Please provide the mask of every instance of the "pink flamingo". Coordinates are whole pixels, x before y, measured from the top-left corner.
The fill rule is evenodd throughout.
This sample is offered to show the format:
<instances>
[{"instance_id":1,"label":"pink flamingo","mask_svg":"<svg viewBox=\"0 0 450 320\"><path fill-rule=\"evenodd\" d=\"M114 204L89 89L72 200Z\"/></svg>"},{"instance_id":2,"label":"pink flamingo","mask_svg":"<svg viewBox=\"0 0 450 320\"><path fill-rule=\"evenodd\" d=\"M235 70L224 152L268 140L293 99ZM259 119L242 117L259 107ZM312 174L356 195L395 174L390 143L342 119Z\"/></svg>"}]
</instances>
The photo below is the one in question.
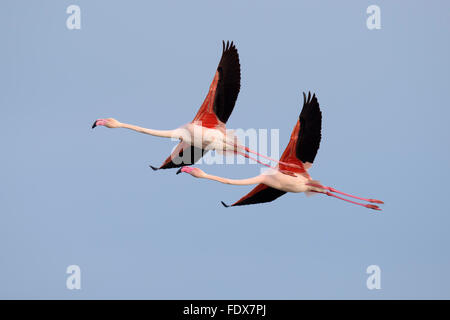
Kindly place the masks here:
<instances>
[{"instance_id":1,"label":"pink flamingo","mask_svg":"<svg viewBox=\"0 0 450 320\"><path fill-rule=\"evenodd\" d=\"M197 162L208 150L216 150L222 152L232 152L251 159L266 166L271 167L247 154L252 153L272 161L277 161L266 156L259 154L240 144L232 130L227 130L225 125L232 112L240 90L240 66L238 52L233 42L223 42L222 56L207 95L193 121L174 130L154 130L120 122L112 118L100 119L95 121L92 127L103 126L110 128L124 128L154 136L179 139L180 141L172 153L159 168L149 166L154 170L180 167Z\"/></svg>"},{"instance_id":2,"label":"pink flamingo","mask_svg":"<svg viewBox=\"0 0 450 320\"><path fill-rule=\"evenodd\" d=\"M328 186L324 186L318 181L312 179L307 171L311 166L319 148L321 137L321 124L322 116L316 96L309 93L307 98L303 92L304 100L303 107L298 120L292 132L289 143L282 155L278 167L274 169L270 169L262 174L252 178L244 179L229 179L208 174L200 169L191 167L183 167L176 173L185 172L197 178L203 178L217 181L225 184L238 185L249 185L258 184L254 189L231 206L238 206L269 202L274 200L288 192L299 193L304 192L308 194L316 193L323 194L358 205L375 210L381 210L378 205L362 203L350 200L337 195L335 193L348 197L372 203L383 204L380 200L364 198L345 193ZM226 207L229 207L223 202L221 203Z\"/></svg>"}]
</instances>

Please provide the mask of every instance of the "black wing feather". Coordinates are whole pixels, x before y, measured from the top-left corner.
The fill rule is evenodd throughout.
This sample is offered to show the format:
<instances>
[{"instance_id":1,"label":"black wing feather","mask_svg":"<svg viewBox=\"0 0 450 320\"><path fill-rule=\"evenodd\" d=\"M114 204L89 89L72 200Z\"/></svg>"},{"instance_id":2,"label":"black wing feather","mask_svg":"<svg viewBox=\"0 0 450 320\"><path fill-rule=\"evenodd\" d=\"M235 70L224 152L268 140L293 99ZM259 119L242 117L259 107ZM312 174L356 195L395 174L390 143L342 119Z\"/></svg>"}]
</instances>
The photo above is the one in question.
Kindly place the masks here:
<instances>
[{"instance_id":1,"label":"black wing feather","mask_svg":"<svg viewBox=\"0 0 450 320\"><path fill-rule=\"evenodd\" d=\"M287 192L281 190L270 187L264 184L259 184L245 196L235 203L230 206L236 206L247 205L270 202L278 198ZM223 206L227 206L226 204L222 202Z\"/></svg>"},{"instance_id":2,"label":"black wing feather","mask_svg":"<svg viewBox=\"0 0 450 320\"><path fill-rule=\"evenodd\" d=\"M194 164L202 157L208 152L204 150L193 146L189 146L191 147L180 151L177 157L165 162L162 166L158 168L152 167L154 170L163 169L177 168L185 166Z\"/></svg>"},{"instance_id":3,"label":"black wing feather","mask_svg":"<svg viewBox=\"0 0 450 320\"><path fill-rule=\"evenodd\" d=\"M313 163L318 150L320 146L321 136L322 116L318 101L314 93L312 97L310 91L307 98L303 92L304 104L299 117L300 127L296 148L296 157L304 163L306 162Z\"/></svg>"},{"instance_id":4,"label":"black wing feather","mask_svg":"<svg viewBox=\"0 0 450 320\"><path fill-rule=\"evenodd\" d=\"M219 76L213 108L216 115L221 122L226 123L232 112L236 102L240 89L240 81L241 79L239 57L238 52L234 44L227 41L227 43L223 42L223 53L217 69Z\"/></svg>"}]
</instances>

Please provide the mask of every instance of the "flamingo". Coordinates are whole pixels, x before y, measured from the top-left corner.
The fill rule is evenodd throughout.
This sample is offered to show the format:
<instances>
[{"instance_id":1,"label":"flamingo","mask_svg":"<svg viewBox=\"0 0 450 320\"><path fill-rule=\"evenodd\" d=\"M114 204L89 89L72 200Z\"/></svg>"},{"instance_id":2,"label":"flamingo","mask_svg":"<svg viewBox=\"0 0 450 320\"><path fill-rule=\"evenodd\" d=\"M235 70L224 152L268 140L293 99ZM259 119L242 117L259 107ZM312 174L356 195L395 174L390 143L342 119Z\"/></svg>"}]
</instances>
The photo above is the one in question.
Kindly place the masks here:
<instances>
[{"instance_id":1,"label":"flamingo","mask_svg":"<svg viewBox=\"0 0 450 320\"><path fill-rule=\"evenodd\" d=\"M225 207L246 205L270 202L278 198L288 192L296 193L300 193L304 192L308 195L316 193L326 195L374 210L382 210L379 206L372 204L361 203L344 198L336 193L344 196L372 203L383 204L380 200L364 198L345 193L328 186L324 186L318 181L312 179L308 172L312 165L320 145L321 137L321 128L322 116L318 101L315 95L309 92L307 98L305 93L303 93L304 102L302 110L295 126L291 134L290 140L280 159L278 167L269 170L255 177L246 179L229 179L208 174L198 168L186 166L178 170L177 174L183 172L187 173L197 178L202 178L217 181L225 184L238 185L252 185L257 184L257 186L246 195L233 204L229 205L222 203Z\"/></svg>"},{"instance_id":2,"label":"flamingo","mask_svg":"<svg viewBox=\"0 0 450 320\"><path fill-rule=\"evenodd\" d=\"M272 167L247 154L252 153L272 161L276 160L253 151L239 143L232 130L227 130L225 125L232 112L240 90L240 65L238 52L233 42L223 42L222 56L207 95L193 121L174 130L159 130L149 129L130 124L120 122L113 118L97 119L91 127L104 126L108 128L126 128L137 132L160 137L180 139L180 143L176 146L170 155L159 168L149 165L154 170L174 168L196 163L208 150L216 150L220 152L232 152L256 161L266 166Z\"/></svg>"}]
</instances>

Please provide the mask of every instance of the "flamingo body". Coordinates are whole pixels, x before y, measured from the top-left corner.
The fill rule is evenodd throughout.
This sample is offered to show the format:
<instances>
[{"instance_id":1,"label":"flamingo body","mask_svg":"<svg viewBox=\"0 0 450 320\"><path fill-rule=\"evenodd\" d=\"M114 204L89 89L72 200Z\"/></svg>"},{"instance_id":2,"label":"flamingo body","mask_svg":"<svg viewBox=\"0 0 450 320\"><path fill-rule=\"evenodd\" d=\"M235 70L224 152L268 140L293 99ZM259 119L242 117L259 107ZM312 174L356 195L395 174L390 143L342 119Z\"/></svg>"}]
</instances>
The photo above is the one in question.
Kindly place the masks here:
<instances>
[{"instance_id":1,"label":"flamingo body","mask_svg":"<svg viewBox=\"0 0 450 320\"><path fill-rule=\"evenodd\" d=\"M233 151L236 149L236 145L240 145L237 138L234 134L233 130L229 130L225 129L225 126L219 127L218 129L214 129L207 127L202 126L194 123L189 123L182 127L181 127L179 131L180 133L178 138L187 144L195 146L195 147L204 149L206 151L212 150L223 151Z\"/></svg>"},{"instance_id":2,"label":"flamingo body","mask_svg":"<svg viewBox=\"0 0 450 320\"><path fill-rule=\"evenodd\" d=\"M236 143L235 137L227 133L226 124L234 108L240 89L240 65L238 52L233 42L223 42L222 56L205 99L193 120L189 123L174 130L157 130L144 128L129 124L121 123L113 118L101 119L96 120L92 126L94 128L101 125L110 128L125 128L139 132L155 136L180 139L180 143L177 145L172 153L159 168L151 167L156 170L180 167L188 164L192 164L199 160L204 154L210 150L227 151L241 149Z\"/></svg>"},{"instance_id":3,"label":"flamingo body","mask_svg":"<svg viewBox=\"0 0 450 320\"><path fill-rule=\"evenodd\" d=\"M262 183L270 187L286 192L298 193L310 191L317 188L315 188L307 185L307 183L312 180L304 175L295 173L291 175L286 174L274 169L269 169L264 173L262 175Z\"/></svg>"}]
</instances>

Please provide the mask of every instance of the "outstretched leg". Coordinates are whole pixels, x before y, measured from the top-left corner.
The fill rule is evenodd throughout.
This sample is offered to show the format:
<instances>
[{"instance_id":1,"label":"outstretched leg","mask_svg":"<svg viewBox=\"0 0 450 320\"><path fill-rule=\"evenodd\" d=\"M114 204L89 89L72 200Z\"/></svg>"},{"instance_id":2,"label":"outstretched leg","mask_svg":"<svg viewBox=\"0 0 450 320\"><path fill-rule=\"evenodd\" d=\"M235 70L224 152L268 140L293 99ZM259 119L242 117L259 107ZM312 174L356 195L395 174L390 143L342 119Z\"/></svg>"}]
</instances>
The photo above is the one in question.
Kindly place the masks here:
<instances>
[{"instance_id":1,"label":"outstretched leg","mask_svg":"<svg viewBox=\"0 0 450 320\"><path fill-rule=\"evenodd\" d=\"M264 163L253 157L248 155L248 154L235 150L234 153L237 154L241 155L249 159L256 161L258 163L270 168L274 168L273 169L275 168L270 165L265 163Z\"/></svg>"},{"instance_id":2,"label":"outstretched leg","mask_svg":"<svg viewBox=\"0 0 450 320\"><path fill-rule=\"evenodd\" d=\"M284 161L277 160L267 156L261 154L257 152L252 150L247 147L236 144L226 143L229 145L234 147L235 153L236 154L238 154L255 161L258 163L271 168L275 168L274 167L260 161L243 152L240 152L239 149L243 149L245 151L249 153L251 153L275 163L282 164L285 166L301 169L304 169L299 166L295 164L283 162Z\"/></svg>"},{"instance_id":3,"label":"outstretched leg","mask_svg":"<svg viewBox=\"0 0 450 320\"><path fill-rule=\"evenodd\" d=\"M285 165L286 166L297 168L303 169L296 165L291 163L287 163L279 160L274 159L264 155L258 153L252 150L247 147L243 147L246 152L252 153L259 156L260 157L264 158L273 162L274 162Z\"/></svg>"},{"instance_id":4,"label":"outstretched leg","mask_svg":"<svg viewBox=\"0 0 450 320\"><path fill-rule=\"evenodd\" d=\"M328 196L334 197L341 200L357 205L359 205L370 209L377 210L381 211L381 207L380 209L377 205L370 204L367 204L361 203L346 199L342 197L336 195L328 191L327 192L313 191L311 192L322 193Z\"/></svg>"},{"instance_id":5,"label":"outstretched leg","mask_svg":"<svg viewBox=\"0 0 450 320\"><path fill-rule=\"evenodd\" d=\"M323 189L328 190L328 191L338 193L343 195L349 197L364 201L369 201L367 202L373 203L384 204L384 202L380 200L373 199L369 199L360 197L354 195L348 194L331 187L318 185L313 183L307 183L307 185Z\"/></svg>"}]
</instances>

